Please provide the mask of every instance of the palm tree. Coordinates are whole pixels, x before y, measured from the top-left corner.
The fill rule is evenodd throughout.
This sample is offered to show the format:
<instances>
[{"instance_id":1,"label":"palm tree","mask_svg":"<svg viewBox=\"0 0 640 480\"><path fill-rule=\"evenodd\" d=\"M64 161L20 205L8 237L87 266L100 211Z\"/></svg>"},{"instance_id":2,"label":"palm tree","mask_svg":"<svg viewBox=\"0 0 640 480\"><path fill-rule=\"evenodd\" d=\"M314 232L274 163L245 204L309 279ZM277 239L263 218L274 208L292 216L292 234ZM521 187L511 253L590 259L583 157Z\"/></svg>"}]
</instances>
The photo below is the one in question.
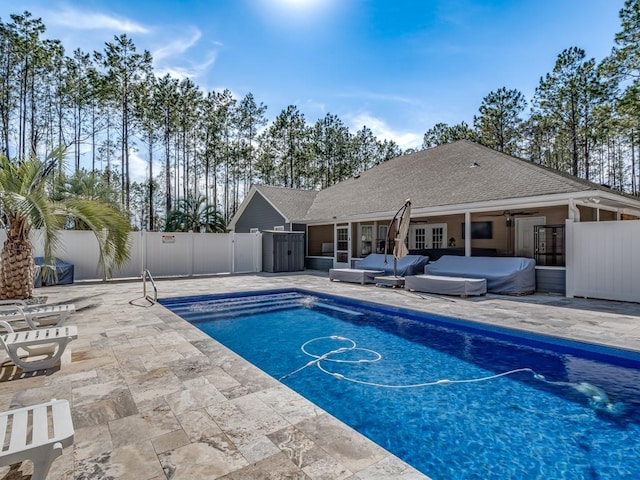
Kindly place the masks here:
<instances>
[{"instance_id":1,"label":"palm tree","mask_svg":"<svg viewBox=\"0 0 640 480\"><path fill-rule=\"evenodd\" d=\"M58 233L72 219L85 225L96 234L100 253L99 264L105 276L110 276L113 268L122 266L129 258L128 241L129 223L127 218L118 210L97 200L75 196L54 200L47 194L47 182L52 177L61 158L61 150L57 150L44 161L35 158L13 161L4 156L0 156L0 222L8 234L0 258L0 299L23 299L32 297L34 274L33 247L30 240L30 232L40 228L43 236L45 264L50 265L58 242Z\"/></svg>"},{"instance_id":2,"label":"palm tree","mask_svg":"<svg viewBox=\"0 0 640 480\"><path fill-rule=\"evenodd\" d=\"M201 195L195 198L189 197L178 200L175 209L170 211L167 217L165 231L184 232L191 231L195 232L218 233L222 233L226 231L226 223L221 215L216 209L214 205L207 204L204 196Z\"/></svg>"}]
</instances>

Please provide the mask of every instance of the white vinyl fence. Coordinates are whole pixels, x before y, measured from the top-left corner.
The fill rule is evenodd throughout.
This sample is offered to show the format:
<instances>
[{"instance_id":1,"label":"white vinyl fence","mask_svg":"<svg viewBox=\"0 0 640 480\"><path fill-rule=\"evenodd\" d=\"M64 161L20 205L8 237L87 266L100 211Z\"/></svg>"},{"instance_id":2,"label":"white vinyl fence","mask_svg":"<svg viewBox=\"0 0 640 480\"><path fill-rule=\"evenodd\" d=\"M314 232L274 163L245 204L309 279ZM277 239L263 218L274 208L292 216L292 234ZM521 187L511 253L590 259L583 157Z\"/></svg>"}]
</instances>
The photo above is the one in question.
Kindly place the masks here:
<instances>
[{"instance_id":1,"label":"white vinyl fence","mask_svg":"<svg viewBox=\"0 0 640 480\"><path fill-rule=\"evenodd\" d=\"M571 297L581 297L640 302L640 221L574 222L566 221L567 243L566 296Z\"/></svg>"},{"instance_id":2,"label":"white vinyl fence","mask_svg":"<svg viewBox=\"0 0 640 480\"><path fill-rule=\"evenodd\" d=\"M258 272L262 270L262 239L260 233L223 233L131 232L129 236L130 252L130 260L120 269L113 272L113 278L125 278L140 277L143 270L148 269L154 277L199 275L221 273L241 273ZM98 266L99 249L97 241L93 233L86 231L62 231L56 257L74 265L74 280L102 279L102 273ZM31 236L36 256L43 256L43 246L42 237L38 231ZM0 245L6 240L6 233L0 229Z\"/></svg>"}]
</instances>

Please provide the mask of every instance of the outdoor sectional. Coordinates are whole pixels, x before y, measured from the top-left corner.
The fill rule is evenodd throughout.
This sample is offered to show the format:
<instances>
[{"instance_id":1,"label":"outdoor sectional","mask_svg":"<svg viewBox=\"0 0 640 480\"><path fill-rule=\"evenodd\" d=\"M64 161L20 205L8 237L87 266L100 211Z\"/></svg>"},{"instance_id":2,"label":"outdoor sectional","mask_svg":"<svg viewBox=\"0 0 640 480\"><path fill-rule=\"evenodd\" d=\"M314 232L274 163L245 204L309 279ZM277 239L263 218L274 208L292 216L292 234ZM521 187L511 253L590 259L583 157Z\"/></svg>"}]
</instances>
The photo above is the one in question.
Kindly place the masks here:
<instances>
[{"instance_id":1,"label":"outdoor sectional","mask_svg":"<svg viewBox=\"0 0 640 480\"><path fill-rule=\"evenodd\" d=\"M389 276L394 274L394 260L393 255L375 254L371 254L356 263L356 268L351 269L347 268L334 269L330 269L329 274L330 280L335 281L336 280L355 283L375 283L375 277L380 276ZM403 276L421 274L429 258L421 255L407 255L401 259L397 260L396 271L397 276Z\"/></svg>"},{"instance_id":2,"label":"outdoor sectional","mask_svg":"<svg viewBox=\"0 0 640 480\"><path fill-rule=\"evenodd\" d=\"M516 257L473 257L451 256L445 255L438 260L425 266L424 274L432 276L460 277L464 279L486 279L486 288L488 292L493 293L519 295L533 293L535 289L535 262L532 258Z\"/></svg>"}]
</instances>

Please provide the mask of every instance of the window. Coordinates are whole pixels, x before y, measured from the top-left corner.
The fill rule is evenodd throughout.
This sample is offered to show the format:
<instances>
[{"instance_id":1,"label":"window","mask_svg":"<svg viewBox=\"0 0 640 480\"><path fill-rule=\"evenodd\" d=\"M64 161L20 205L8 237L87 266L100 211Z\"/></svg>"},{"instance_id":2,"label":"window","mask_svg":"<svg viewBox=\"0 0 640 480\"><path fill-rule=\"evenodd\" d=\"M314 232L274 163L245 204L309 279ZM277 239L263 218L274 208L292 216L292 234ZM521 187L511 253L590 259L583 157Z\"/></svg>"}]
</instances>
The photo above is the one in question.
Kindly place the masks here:
<instances>
[{"instance_id":1,"label":"window","mask_svg":"<svg viewBox=\"0 0 640 480\"><path fill-rule=\"evenodd\" d=\"M285 230L284 225L280 225L278 226L274 226L273 230L276 231L283 231Z\"/></svg>"},{"instance_id":2,"label":"window","mask_svg":"<svg viewBox=\"0 0 640 480\"><path fill-rule=\"evenodd\" d=\"M410 228L408 240L408 248L411 250L433 249L446 248L447 230L447 224L412 224Z\"/></svg>"},{"instance_id":3,"label":"window","mask_svg":"<svg viewBox=\"0 0 640 480\"><path fill-rule=\"evenodd\" d=\"M372 252L373 230L373 225L359 225L360 232L359 239L359 256L364 257L368 255Z\"/></svg>"},{"instance_id":4,"label":"window","mask_svg":"<svg viewBox=\"0 0 640 480\"><path fill-rule=\"evenodd\" d=\"M378 225L378 236L376 246L376 253L385 253L385 246L388 230L388 225Z\"/></svg>"},{"instance_id":5,"label":"window","mask_svg":"<svg viewBox=\"0 0 640 480\"><path fill-rule=\"evenodd\" d=\"M259 228L250 228L249 234L250 233L259 233Z\"/></svg>"},{"instance_id":6,"label":"window","mask_svg":"<svg viewBox=\"0 0 640 480\"><path fill-rule=\"evenodd\" d=\"M445 229L442 227L433 227L431 230L431 248L438 249L442 248L446 248L445 241Z\"/></svg>"},{"instance_id":7,"label":"window","mask_svg":"<svg viewBox=\"0 0 640 480\"><path fill-rule=\"evenodd\" d=\"M422 227L416 227L414 231L413 240L412 244L410 243L412 249L426 249L426 228Z\"/></svg>"}]
</instances>

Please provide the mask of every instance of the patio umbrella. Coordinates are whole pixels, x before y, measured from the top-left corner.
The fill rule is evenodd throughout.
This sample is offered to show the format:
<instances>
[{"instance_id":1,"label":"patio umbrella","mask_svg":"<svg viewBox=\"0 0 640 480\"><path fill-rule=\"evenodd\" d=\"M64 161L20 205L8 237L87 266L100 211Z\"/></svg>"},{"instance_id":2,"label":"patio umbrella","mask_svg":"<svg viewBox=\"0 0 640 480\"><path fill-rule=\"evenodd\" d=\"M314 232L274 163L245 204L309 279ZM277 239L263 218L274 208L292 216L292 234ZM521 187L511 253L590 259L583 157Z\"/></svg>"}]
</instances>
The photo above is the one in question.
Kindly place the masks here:
<instances>
[{"instance_id":1,"label":"patio umbrella","mask_svg":"<svg viewBox=\"0 0 640 480\"><path fill-rule=\"evenodd\" d=\"M405 244L405 240L407 236L409 228L411 212L411 202L409 198L395 215L392 220L389 226L389 239L393 234L394 244L393 250L394 264L393 275L397 277L397 260L402 258L408 254L408 250Z\"/></svg>"}]
</instances>

